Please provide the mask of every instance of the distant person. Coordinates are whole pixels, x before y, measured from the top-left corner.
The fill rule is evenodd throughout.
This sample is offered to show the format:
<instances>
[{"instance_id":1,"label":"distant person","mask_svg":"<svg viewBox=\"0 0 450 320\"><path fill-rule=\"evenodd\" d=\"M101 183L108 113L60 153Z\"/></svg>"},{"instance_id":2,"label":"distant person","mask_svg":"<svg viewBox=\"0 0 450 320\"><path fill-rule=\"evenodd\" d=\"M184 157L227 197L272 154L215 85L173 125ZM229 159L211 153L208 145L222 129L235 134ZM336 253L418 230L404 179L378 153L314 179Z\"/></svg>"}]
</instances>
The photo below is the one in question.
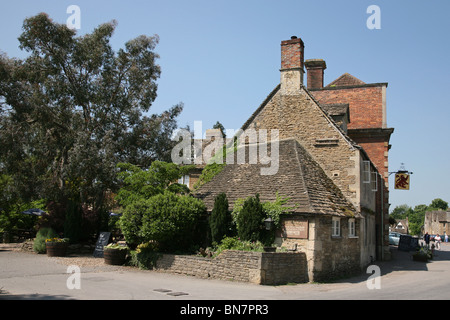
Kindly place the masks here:
<instances>
[{"instance_id":1,"label":"distant person","mask_svg":"<svg viewBox=\"0 0 450 320\"><path fill-rule=\"evenodd\" d=\"M436 246L436 249L440 250L440 244L442 240L439 234L436 234L435 238L434 238Z\"/></svg>"},{"instance_id":2,"label":"distant person","mask_svg":"<svg viewBox=\"0 0 450 320\"><path fill-rule=\"evenodd\" d=\"M444 239L445 237L445 242L448 243L448 235L445 233Z\"/></svg>"},{"instance_id":3,"label":"distant person","mask_svg":"<svg viewBox=\"0 0 450 320\"><path fill-rule=\"evenodd\" d=\"M424 240L427 248L429 248L430 236L427 231L426 234L424 236Z\"/></svg>"}]
</instances>

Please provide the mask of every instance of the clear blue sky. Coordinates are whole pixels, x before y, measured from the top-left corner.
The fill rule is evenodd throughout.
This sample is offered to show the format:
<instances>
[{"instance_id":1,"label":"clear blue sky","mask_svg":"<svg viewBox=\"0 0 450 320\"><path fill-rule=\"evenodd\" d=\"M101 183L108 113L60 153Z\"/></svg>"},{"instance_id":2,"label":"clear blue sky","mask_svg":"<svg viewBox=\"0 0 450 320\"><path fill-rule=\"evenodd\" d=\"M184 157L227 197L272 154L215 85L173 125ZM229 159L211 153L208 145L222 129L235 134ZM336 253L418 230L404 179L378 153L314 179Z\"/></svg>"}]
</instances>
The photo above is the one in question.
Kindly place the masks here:
<instances>
[{"instance_id":1,"label":"clear blue sky","mask_svg":"<svg viewBox=\"0 0 450 320\"><path fill-rule=\"evenodd\" d=\"M88 33L100 24L115 19L119 23L112 41L115 49L122 47L126 41L142 34L160 36L160 42L156 49L162 70L157 99L151 111L160 112L180 102L186 104L178 125L192 125L197 120L203 121L203 131L211 127L218 119L226 128L238 129L279 82L280 54L280 42L294 35L302 38L305 44L305 58L321 58L326 60L325 83L329 83L347 71L367 83L388 82L387 97L388 126L396 128L391 140L392 148L389 155L389 171L397 171L403 161L407 170L413 171L410 191L393 190L393 175L390 179L390 195L391 209L400 204L416 205L427 204L438 197L450 202L450 124L450 69L449 64L450 0L415 1L411 0L384 1L380 0L318 0L314 1L304 0L189 0L131 1L101 0L2 0L0 10L0 50L12 57L25 57L24 53L19 50L17 38L20 34L23 20L40 12L46 12L56 21L65 23L69 16L66 12L68 6L74 4L81 8L81 28L79 34ZM381 10L381 30L369 30L365 24L370 15L366 11L369 5L378 5Z\"/></svg>"}]
</instances>

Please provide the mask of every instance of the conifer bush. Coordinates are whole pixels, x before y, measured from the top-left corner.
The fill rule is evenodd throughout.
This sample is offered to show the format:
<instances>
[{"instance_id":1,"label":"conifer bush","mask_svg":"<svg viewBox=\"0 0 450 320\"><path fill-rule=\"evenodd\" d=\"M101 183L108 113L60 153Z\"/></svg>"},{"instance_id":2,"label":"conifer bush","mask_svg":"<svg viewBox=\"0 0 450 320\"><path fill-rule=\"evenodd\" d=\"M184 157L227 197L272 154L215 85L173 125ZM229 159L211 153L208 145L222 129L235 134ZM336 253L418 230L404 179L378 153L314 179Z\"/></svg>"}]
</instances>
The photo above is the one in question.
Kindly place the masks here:
<instances>
[{"instance_id":1,"label":"conifer bush","mask_svg":"<svg viewBox=\"0 0 450 320\"><path fill-rule=\"evenodd\" d=\"M227 197L225 193L222 193L215 197L214 207L211 213L210 220L211 237L213 242L220 243L220 241L230 233L231 223L231 214L229 210L229 206Z\"/></svg>"},{"instance_id":2,"label":"conifer bush","mask_svg":"<svg viewBox=\"0 0 450 320\"><path fill-rule=\"evenodd\" d=\"M240 240L247 241L256 241L260 240L264 232L264 216L263 207L261 203L259 198L259 194L256 194L256 196L247 198L244 203L242 209L239 214L237 218L238 234Z\"/></svg>"}]
</instances>

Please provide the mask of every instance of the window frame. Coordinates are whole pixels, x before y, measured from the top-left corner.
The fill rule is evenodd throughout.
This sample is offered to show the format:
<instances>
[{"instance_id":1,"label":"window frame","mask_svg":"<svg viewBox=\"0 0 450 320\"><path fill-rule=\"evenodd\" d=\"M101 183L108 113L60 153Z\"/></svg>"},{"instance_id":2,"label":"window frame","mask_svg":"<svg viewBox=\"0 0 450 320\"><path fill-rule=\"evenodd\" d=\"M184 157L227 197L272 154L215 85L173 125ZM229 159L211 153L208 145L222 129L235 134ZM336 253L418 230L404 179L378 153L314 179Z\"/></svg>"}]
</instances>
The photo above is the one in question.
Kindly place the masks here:
<instances>
[{"instance_id":1,"label":"window frame","mask_svg":"<svg viewBox=\"0 0 450 320\"><path fill-rule=\"evenodd\" d=\"M337 217L332 217L332 230L331 234L332 238L340 238L341 236L341 218Z\"/></svg>"},{"instance_id":2,"label":"window frame","mask_svg":"<svg viewBox=\"0 0 450 320\"><path fill-rule=\"evenodd\" d=\"M349 218L348 223L348 227L349 231L348 236L351 238L355 238L357 237L356 226L356 219L354 218Z\"/></svg>"},{"instance_id":3,"label":"window frame","mask_svg":"<svg viewBox=\"0 0 450 320\"><path fill-rule=\"evenodd\" d=\"M371 183L371 166L370 161L364 160L363 161L363 170L362 177L363 183Z\"/></svg>"}]
</instances>

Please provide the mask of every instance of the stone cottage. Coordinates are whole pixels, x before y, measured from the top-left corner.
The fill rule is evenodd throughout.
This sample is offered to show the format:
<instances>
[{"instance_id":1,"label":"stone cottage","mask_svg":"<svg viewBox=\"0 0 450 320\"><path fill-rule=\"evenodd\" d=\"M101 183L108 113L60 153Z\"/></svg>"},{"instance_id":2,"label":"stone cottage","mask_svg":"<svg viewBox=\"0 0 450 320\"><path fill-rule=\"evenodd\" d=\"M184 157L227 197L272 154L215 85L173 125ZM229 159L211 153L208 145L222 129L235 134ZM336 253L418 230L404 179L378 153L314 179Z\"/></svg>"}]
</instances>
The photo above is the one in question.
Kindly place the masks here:
<instances>
[{"instance_id":1,"label":"stone cottage","mask_svg":"<svg viewBox=\"0 0 450 320\"><path fill-rule=\"evenodd\" d=\"M213 209L215 197L221 192L226 192L232 210L235 201L240 198L245 198L259 194L261 202L275 201L277 193L289 199L287 205L294 208L290 214L286 216L278 233L276 242L290 248L296 247L298 251L305 252L308 266L308 278L315 281L328 279L359 271L361 267L361 246L364 235L360 232L362 217L318 164L298 141L292 138L278 141L278 157L279 161L277 173L272 175L260 175L261 168L267 166L259 161L255 164L246 163L242 164L227 164L223 170L214 179L197 190L196 195L204 201L209 212ZM245 145L247 156L251 145ZM373 243L373 239L368 239L367 243Z\"/></svg>"},{"instance_id":2,"label":"stone cottage","mask_svg":"<svg viewBox=\"0 0 450 320\"><path fill-rule=\"evenodd\" d=\"M277 174L262 177L257 165L245 163L229 165L210 182L200 187L196 192L197 196L203 198L211 211L214 195L225 191L232 203L234 199L259 193L262 201L274 200L277 191L283 196L291 197L293 202L299 205L293 214L285 217L283 228L279 233L278 242L286 246L296 244L298 249L307 253L309 281L314 281L332 276L338 276L350 270L362 269L375 259L387 259L389 255L388 239L389 223L383 214L386 197L384 190L384 178L364 148L349 137L348 130L352 120L352 101L327 101L320 103L313 93L303 85L304 71L304 45L301 39L294 37L281 43L281 81L244 124L241 133L252 129L256 132L278 130L279 152L279 166ZM318 60L309 64L312 81L317 80L313 73L324 75L322 70L312 68L323 64Z\"/></svg>"},{"instance_id":3,"label":"stone cottage","mask_svg":"<svg viewBox=\"0 0 450 320\"><path fill-rule=\"evenodd\" d=\"M408 218L404 219L397 220L396 223L391 225L390 228L390 232L396 232L407 235L408 233L409 235L409 223Z\"/></svg>"}]
</instances>

